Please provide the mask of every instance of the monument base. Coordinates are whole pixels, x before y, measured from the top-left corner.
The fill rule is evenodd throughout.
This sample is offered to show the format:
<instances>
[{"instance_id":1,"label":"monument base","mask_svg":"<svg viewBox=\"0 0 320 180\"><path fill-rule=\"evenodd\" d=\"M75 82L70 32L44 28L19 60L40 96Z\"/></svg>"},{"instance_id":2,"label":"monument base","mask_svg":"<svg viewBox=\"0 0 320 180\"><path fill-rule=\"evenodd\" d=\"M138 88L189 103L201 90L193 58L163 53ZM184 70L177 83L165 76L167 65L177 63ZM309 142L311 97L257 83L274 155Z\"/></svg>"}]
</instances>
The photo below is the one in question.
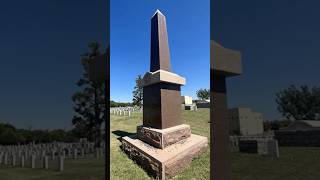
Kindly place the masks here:
<instances>
[{"instance_id":1,"label":"monument base","mask_svg":"<svg viewBox=\"0 0 320 180\"><path fill-rule=\"evenodd\" d=\"M136 135L123 137L122 140L122 148L124 151L133 160L139 165L150 175L158 179L165 180L177 174L181 170L190 164L193 158L196 157L206 149L208 145L208 141L207 138L202 136L192 134L189 138L184 139L163 149L159 149L152 146L138 139Z\"/></svg>"},{"instance_id":2,"label":"monument base","mask_svg":"<svg viewBox=\"0 0 320 180\"><path fill-rule=\"evenodd\" d=\"M159 148L163 149L168 146L175 143L187 138L191 136L191 131L190 126L186 124L182 124L182 125L175 126L170 128L163 129L159 129L142 126L137 126L137 138L157 148Z\"/></svg>"}]
</instances>

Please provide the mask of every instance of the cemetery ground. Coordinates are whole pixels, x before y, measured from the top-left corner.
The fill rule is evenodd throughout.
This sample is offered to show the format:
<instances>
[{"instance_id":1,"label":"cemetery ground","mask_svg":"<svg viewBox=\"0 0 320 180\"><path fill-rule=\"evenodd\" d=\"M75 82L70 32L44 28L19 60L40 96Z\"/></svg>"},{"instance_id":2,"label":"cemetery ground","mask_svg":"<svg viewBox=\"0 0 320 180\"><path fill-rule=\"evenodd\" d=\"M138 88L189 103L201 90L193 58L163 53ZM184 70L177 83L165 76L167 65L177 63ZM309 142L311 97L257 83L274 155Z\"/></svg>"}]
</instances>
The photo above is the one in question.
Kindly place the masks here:
<instances>
[{"instance_id":1,"label":"cemetery ground","mask_svg":"<svg viewBox=\"0 0 320 180\"><path fill-rule=\"evenodd\" d=\"M254 154L239 153L237 152L232 154L232 179L235 180L276 180L318 180L320 176L320 147L279 147L280 157L277 159Z\"/></svg>"},{"instance_id":2,"label":"cemetery ground","mask_svg":"<svg viewBox=\"0 0 320 180\"><path fill-rule=\"evenodd\" d=\"M93 157L88 158L79 159L69 159L64 161L64 171L62 172L57 171L57 162L49 162L49 169L47 170L40 168L32 169L28 167L21 168L21 167L13 167L1 165L0 168L0 179L3 180L62 180L69 180L73 179L78 180L100 180L104 178L104 158L97 159Z\"/></svg>"},{"instance_id":3,"label":"cemetery ground","mask_svg":"<svg viewBox=\"0 0 320 180\"><path fill-rule=\"evenodd\" d=\"M318 180L320 176L320 147L279 147L280 155L278 159L268 157L255 154L240 153L236 152L232 153L232 180L268 180L272 179L291 180ZM111 171L110 169L111 179L116 180L130 179L135 180L148 179L152 179L124 153L121 151L119 137L129 135L136 132L136 126L142 124L142 113L132 113L131 116L121 116L111 115ZM210 173L210 149L208 149L192 162L190 166L171 179L209 179ZM182 116L191 127L192 133L202 135L208 137L210 143L209 113L209 109L198 109L198 111L183 111Z\"/></svg>"},{"instance_id":4,"label":"cemetery ground","mask_svg":"<svg viewBox=\"0 0 320 180\"><path fill-rule=\"evenodd\" d=\"M128 116L121 116L111 115L111 127L110 131L111 135L111 146L110 155L111 167L110 174L112 180L117 180L130 179L134 180L151 179L146 172L133 162L120 148L121 142L119 141L119 137L126 136L136 132L136 126L142 124L142 113L135 112ZM210 149L208 148L205 152L198 157L193 160L190 166L189 166L179 173L171 179L182 179L180 180L190 179L205 180L210 179ZM208 137L209 144L210 142L210 126L209 121L210 117L210 113L209 109L198 109L198 111L182 111L182 117L187 121L185 122L191 126L191 132L194 134L200 135Z\"/></svg>"}]
</instances>

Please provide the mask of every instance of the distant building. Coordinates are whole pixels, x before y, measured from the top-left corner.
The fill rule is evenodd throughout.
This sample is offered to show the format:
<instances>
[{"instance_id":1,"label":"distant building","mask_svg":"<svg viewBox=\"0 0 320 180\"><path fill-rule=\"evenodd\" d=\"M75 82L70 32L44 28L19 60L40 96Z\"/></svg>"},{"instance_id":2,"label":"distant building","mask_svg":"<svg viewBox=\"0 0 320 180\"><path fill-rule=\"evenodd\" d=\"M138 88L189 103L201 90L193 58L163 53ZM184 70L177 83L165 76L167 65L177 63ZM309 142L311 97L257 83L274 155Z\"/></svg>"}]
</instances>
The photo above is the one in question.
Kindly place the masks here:
<instances>
[{"instance_id":1,"label":"distant building","mask_svg":"<svg viewBox=\"0 0 320 180\"><path fill-rule=\"evenodd\" d=\"M182 104L188 105L192 105L193 104L192 97L188 96L181 96Z\"/></svg>"},{"instance_id":2,"label":"distant building","mask_svg":"<svg viewBox=\"0 0 320 180\"><path fill-rule=\"evenodd\" d=\"M193 103L192 97L188 96L181 96L181 100L182 102L181 106L182 110L197 110L197 107L195 103Z\"/></svg>"},{"instance_id":3,"label":"distant building","mask_svg":"<svg viewBox=\"0 0 320 180\"><path fill-rule=\"evenodd\" d=\"M296 120L294 121L287 127L280 129L283 130L320 130L320 121L310 120Z\"/></svg>"},{"instance_id":4,"label":"distant building","mask_svg":"<svg viewBox=\"0 0 320 180\"><path fill-rule=\"evenodd\" d=\"M228 110L228 117L230 124L230 133L232 134L249 135L262 134L263 132L263 117L261 113L254 112L249 108L244 108L240 107L238 108L233 108Z\"/></svg>"},{"instance_id":5,"label":"distant building","mask_svg":"<svg viewBox=\"0 0 320 180\"><path fill-rule=\"evenodd\" d=\"M200 108L210 108L210 100L195 100L194 103L196 103L197 107Z\"/></svg>"}]
</instances>

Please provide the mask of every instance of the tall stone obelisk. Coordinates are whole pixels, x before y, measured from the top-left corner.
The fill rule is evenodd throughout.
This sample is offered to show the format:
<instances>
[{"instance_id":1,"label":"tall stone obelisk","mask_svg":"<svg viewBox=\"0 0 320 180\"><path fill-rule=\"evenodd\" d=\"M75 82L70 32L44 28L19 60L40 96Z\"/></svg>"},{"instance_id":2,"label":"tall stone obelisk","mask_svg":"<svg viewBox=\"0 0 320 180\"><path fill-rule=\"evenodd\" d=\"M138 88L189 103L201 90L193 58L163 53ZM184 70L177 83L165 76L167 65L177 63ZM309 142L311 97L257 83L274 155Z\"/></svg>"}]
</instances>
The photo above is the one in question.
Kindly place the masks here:
<instances>
[{"instance_id":1,"label":"tall stone obelisk","mask_svg":"<svg viewBox=\"0 0 320 180\"><path fill-rule=\"evenodd\" d=\"M166 24L166 18L158 9L151 19L151 42L150 65L150 71L145 74L143 78L139 83L143 88L143 125L137 127L137 135L122 138L122 149L136 162L151 175L159 179L166 179L173 176L186 166L191 163L192 159L205 150L208 144L207 138L197 135L191 134L191 130L189 125L185 124L181 117L181 98L180 94L181 86L185 84L185 79L171 71L170 57Z\"/></svg>"},{"instance_id":2,"label":"tall stone obelisk","mask_svg":"<svg viewBox=\"0 0 320 180\"><path fill-rule=\"evenodd\" d=\"M162 129L184 124L180 116L181 113L180 86L185 84L185 79L171 72L170 55L169 50L168 39L165 16L158 9L151 19L151 41L150 64L150 71L145 75L142 83L143 89L143 123L145 126L149 126L153 128Z\"/></svg>"}]
</instances>

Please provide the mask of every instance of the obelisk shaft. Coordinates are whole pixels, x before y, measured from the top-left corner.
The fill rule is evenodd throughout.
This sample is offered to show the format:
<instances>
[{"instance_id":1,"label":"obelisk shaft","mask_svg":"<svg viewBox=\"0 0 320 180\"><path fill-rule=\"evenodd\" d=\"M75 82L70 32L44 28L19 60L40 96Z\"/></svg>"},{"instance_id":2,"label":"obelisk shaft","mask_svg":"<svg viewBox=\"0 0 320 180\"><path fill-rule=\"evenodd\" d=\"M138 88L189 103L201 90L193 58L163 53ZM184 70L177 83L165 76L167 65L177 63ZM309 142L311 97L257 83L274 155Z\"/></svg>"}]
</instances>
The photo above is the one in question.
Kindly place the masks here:
<instances>
[{"instance_id":1,"label":"obelisk shaft","mask_svg":"<svg viewBox=\"0 0 320 180\"><path fill-rule=\"evenodd\" d=\"M168 42L168 38L166 24L166 19L164 15L159 11L157 10L151 20L151 47L150 62L151 60L150 67L150 72L153 72L159 70L171 71L170 59L170 55Z\"/></svg>"},{"instance_id":2,"label":"obelisk shaft","mask_svg":"<svg viewBox=\"0 0 320 180\"><path fill-rule=\"evenodd\" d=\"M159 129L164 129L183 124L183 120L181 118L181 87L180 89L181 84L173 82L163 81L159 81L159 82L144 86L143 89L143 125L146 126ZM151 55L150 72L154 72L159 70L170 71L170 75L166 74L166 76L172 75L170 62L168 40L165 17L158 9L151 20ZM148 79L157 79L157 75L155 73L155 77L151 78L152 74ZM164 72L160 71L159 74ZM158 76L164 76L164 74Z\"/></svg>"}]
</instances>

